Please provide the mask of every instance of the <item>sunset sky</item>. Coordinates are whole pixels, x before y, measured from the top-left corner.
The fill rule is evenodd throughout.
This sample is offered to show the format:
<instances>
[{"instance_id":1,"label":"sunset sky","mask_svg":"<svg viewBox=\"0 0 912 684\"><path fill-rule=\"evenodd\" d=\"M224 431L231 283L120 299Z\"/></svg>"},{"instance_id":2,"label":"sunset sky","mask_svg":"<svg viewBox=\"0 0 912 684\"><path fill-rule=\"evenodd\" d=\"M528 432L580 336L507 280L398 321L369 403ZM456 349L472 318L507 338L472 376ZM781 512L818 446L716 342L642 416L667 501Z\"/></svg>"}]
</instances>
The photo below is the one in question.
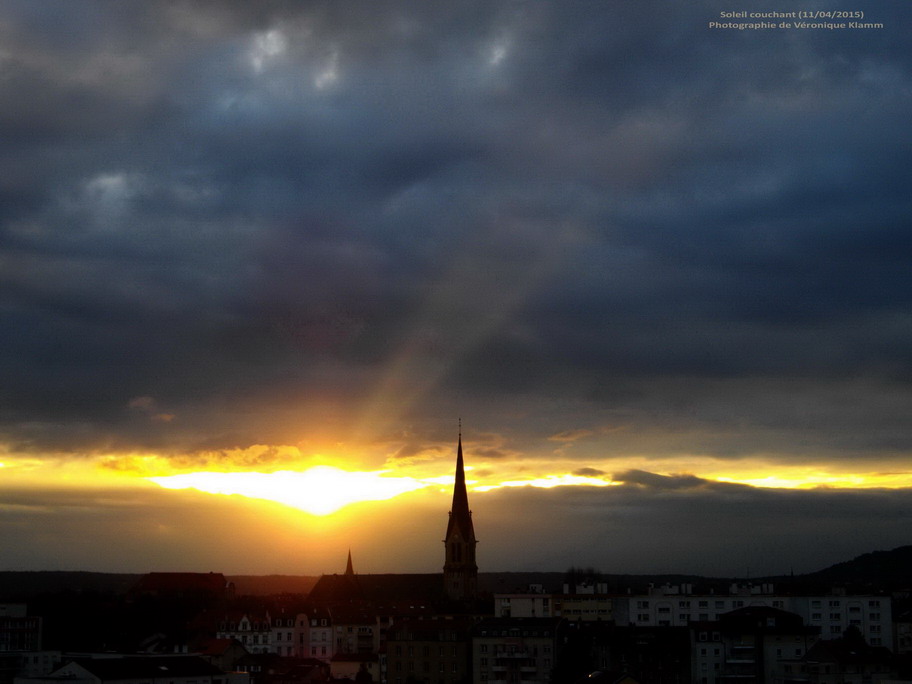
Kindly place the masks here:
<instances>
[{"instance_id":1,"label":"sunset sky","mask_svg":"<svg viewBox=\"0 0 912 684\"><path fill-rule=\"evenodd\" d=\"M197 571L262 574L342 572L349 547L358 572L439 572L460 419L481 570L558 570L585 564L608 571L750 575L812 571L864 552L912 543L912 6L906 0L822 1L614 0L403 2L396 0L0 0L0 570ZM711 30L721 11L859 10L878 30Z\"/></svg>"}]
</instances>

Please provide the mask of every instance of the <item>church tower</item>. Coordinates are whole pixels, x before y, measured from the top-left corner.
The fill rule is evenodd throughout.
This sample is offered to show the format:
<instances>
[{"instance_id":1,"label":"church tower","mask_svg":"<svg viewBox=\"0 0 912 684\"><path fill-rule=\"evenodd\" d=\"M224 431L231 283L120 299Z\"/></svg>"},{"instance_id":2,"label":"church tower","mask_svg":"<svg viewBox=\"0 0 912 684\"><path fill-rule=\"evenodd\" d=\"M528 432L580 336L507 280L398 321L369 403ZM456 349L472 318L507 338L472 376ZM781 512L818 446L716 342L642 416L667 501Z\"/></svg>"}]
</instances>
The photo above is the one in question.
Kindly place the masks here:
<instances>
[{"instance_id":1,"label":"church tower","mask_svg":"<svg viewBox=\"0 0 912 684\"><path fill-rule=\"evenodd\" d=\"M448 597L455 600L467 600L475 598L477 589L477 567L475 557L476 542L471 512L468 505L460 427L458 444L456 469L452 503L445 540L445 555L444 576L445 590Z\"/></svg>"}]
</instances>

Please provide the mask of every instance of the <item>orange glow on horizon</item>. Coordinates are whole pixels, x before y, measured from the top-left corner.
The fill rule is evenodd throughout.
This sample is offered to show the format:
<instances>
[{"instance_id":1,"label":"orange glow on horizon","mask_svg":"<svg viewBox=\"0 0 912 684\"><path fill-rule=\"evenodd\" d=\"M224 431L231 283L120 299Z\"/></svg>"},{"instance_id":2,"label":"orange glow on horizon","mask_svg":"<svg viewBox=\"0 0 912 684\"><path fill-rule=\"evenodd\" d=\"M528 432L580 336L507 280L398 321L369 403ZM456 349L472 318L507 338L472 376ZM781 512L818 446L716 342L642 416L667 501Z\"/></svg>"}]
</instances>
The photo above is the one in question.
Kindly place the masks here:
<instances>
[{"instance_id":1,"label":"orange glow on horizon","mask_svg":"<svg viewBox=\"0 0 912 684\"><path fill-rule=\"evenodd\" d=\"M195 489L209 494L237 495L276 502L318 516L330 515L349 505L361 502L390 500L407 493L430 487L447 494L452 481L452 474L432 477L390 476L388 471L364 472L347 471L331 466L317 466L301 472L281 471L270 473L248 472L204 472L144 478L168 489ZM772 475L755 472L732 475L699 476L708 481L778 489L811 489L823 487L834 489L900 488L910 486L910 475L905 473L842 474L814 472ZM497 481L467 480L470 491L482 493L509 488L601 487L622 486L622 482L608 478L565 473L537 475L525 478Z\"/></svg>"},{"instance_id":2,"label":"orange glow on horizon","mask_svg":"<svg viewBox=\"0 0 912 684\"><path fill-rule=\"evenodd\" d=\"M359 502L384 502L420 491L448 497L453 485L453 461L440 449L421 459L396 460L389 457L379 469L359 468L353 463L371 460L362 455L358 460L341 453L304 453L300 447L259 445L225 452L195 452L173 456L144 452L93 454L77 458L49 453L44 459L0 449L5 486L18 489L53 488L96 490L113 487L154 485L171 490L193 490L210 494L233 495L273 502L317 516L328 516ZM469 490L479 494L517 488L600 487L623 486L624 472L637 470L668 477L688 475L710 483L727 483L769 489L838 489L851 490L912 488L912 473L895 469L891 461L864 463L866 470L857 470L858 462L789 464L759 457L728 461L700 455L678 455L652 458L639 455L626 458L574 460L527 455L495 459L476 458L467 468Z\"/></svg>"},{"instance_id":3,"label":"orange glow on horizon","mask_svg":"<svg viewBox=\"0 0 912 684\"><path fill-rule=\"evenodd\" d=\"M385 500L428 486L425 482L409 477L387 477L384 472L352 472L329 466L317 466L302 472L278 471L270 473L248 472L201 472L159 477L146 478L167 489L194 489L211 494L236 495L275 501L317 516L331 514L346 506L356 502Z\"/></svg>"}]
</instances>

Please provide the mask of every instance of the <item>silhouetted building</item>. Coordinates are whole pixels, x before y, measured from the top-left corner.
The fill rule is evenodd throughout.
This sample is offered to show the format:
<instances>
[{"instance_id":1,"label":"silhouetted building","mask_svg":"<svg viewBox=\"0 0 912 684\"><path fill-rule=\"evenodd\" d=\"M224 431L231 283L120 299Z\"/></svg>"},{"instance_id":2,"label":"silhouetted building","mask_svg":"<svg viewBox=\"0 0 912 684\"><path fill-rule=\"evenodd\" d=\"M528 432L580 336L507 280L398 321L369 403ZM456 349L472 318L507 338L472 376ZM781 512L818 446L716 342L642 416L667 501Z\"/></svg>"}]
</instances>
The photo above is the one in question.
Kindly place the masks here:
<instances>
[{"instance_id":1,"label":"silhouetted building","mask_svg":"<svg viewBox=\"0 0 912 684\"><path fill-rule=\"evenodd\" d=\"M619 627L606 622L590 621L568 622L570 628L565 631L565 642L558 659L559 677L556 682L571 682L578 681L580 665L606 673L623 673L643 684L691 684L691 654L690 633L686 627Z\"/></svg>"},{"instance_id":2,"label":"silhouetted building","mask_svg":"<svg viewBox=\"0 0 912 684\"><path fill-rule=\"evenodd\" d=\"M41 650L41 617L29 616L26 604L0 604L0 653L7 652L36 651Z\"/></svg>"},{"instance_id":3,"label":"silhouetted building","mask_svg":"<svg viewBox=\"0 0 912 684\"><path fill-rule=\"evenodd\" d=\"M466 621L428 619L408 621L396 624L389 631L387 641L387 679L390 684L463 684L471 681L470 640L470 623Z\"/></svg>"},{"instance_id":4,"label":"silhouetted building","mask_svg":"<svg viewBox=\"0 0 912 684\"><path fill-rule=\"evenodd\" d=\"M217 626L216 637L220 639L232 639L237 641L251 654L275 653L272 642L273 638L272 621L268 612L262 614L239 611L230 611L222 616Z\"/></svg>"},{"instance_id":5,"label":"silhouetted building","mask_svg":"<svg viewBox=\"0 0 912 684\"><path fill-rule=\"evenodd\" d=\"M551 682L557 652L561 641L559 632L562 621L556 618L492 618L480 622L472 628L473 680L474 684L485 684L522 682L526 684L546 684Z\"/></svg>"},{"instance_id":6,"label":"silhouetted building","mask_svg":"<svg viewBox=\"0 0 912 684\"><path fill-rule=\"evenodd\" d=\"M607 671L597 670L578 680L576 684L640 684L637 680L626 673L613 671Z\"/></svg>"},{"instance_id":7,"label":"silhouetted building","mask_svg":"<svg viewBox=\"0 0 912 684\"><path fill-rule=\"evenodd\" d=\"M239 674L226 674L200 657L192 656L176 656L170 657L150 656L146 657L134 656L125 657L110 656L106 657L73 659L45 677L21 681L31 684L191 684L236 684L247 679Z\"/></svg>"},{"instance_id":8,"label":"silhouetted building","mask_svg":"<svg viewBox=\"0 0 912 684\"><path fill-rule=\"evenodd\" d=\"M478 571L475 556L476 541L471 512L469 508L465 480L463 451L460 432L458 442L456 470L452 504L445 539L444 585L447 596L452 599L461 601L474 599L477 592L477 575Z\"/></svg>"},{"instance_id":9,"label":"silhouetted building","mask_svg":"<svg viewBox=\"0 0 912 684\"><path fill-rule=\"evenodd\" d=\"M894 621L894 651L897 655L912 654L912 611L904 611L897 616Z\"/></svg>"},{"instance_id":10,"label":"silhouetted building","mask_svg":"<svg viewBox=\"0 0 912 684\"><path fill-rule=\"evenodd\" d=\"M893 654L885 647L867 645L858 629L853 627L847 630L841 639L818 641L805 655L800 662L788 665L783 684L876 684L883 681L894 679Z\"/></svg>"},{"instance_id":11,"label":"silhouetted building","mask_svg":"<svg viewBox=\"0 0 912 684\"><path fill-rule=\"evenodd\" d=\"M0 684L9 684L20 667L20 653L34 651L41 651L41 641L42 621L40 617L29 616L26 604L14 603L10 604L0 604Z\"/></svg>"},{"instance_id":12,"label":"silhouetted building","mask_svg":"<svg viewBox=\"0 0 912 684\"><path fill-rule=\"evenodd\" d=\"M240 642L232 638L211 638L198 645L196 652L206 661L224 671L233 671L237 669L237 664L249 653Z\"/></svg>"},{"instance_id":13,"label":"silhouetted building","mask_svg":"<svg viewBox=\"0 0 912 684\"><path fill-rule=\"evenodd\" d=\"M331 614L328 607L322 606L312 606L307 607L299 617L300 620L306 623L299 654L303 656L318 659L324 662L329 662L334 653L333 631Z\"/></svg>"},{"instance_id":14,"label":"silhouetted building","mask_svg":"<svg viewBox=\"0 0 912 684\"><path fill-rule=\"evenodd\" d=\"M730 682L742 682L749 684L780 683L788 663L796 661L805 656L818 639L819 627L805 625L800 615L767 606L749 606L722 615L716 622L692 623L691 628L693 643L693 683L698 684L726 684Z\"/></svg>"},{"instance_id":15,"label":"silhouetted building","mask_svg":"<svg viewBox=\"0 0 912 684\"><path fill-rule=\"evenodd\" d=\"M376 653L379 649L380 637L378 619L375 611L367 607L360 607L356 605L340 605L331 608L334 649L334 655L347 654L355 654Z\"/></svg>"},{"instance_id":16,"label":"silhouetted building","mask_svg":"<svg viewBox=\"0 0 912 684\"><path fill-rule=\"evenodd\" d=\"M153 572L142 576L128 593L128 598L134 599L144 596L173 599L215 601L233 597L234 586L228 582L222 573L181 573Z\"/></svg>"},{"instance_id":17,"label":"silhouetted building","mask_svg":"<svg viewBox=\"0 0 912 684\"><path fill-rule=\"evenodd\" d=\"M869 644L876 646L892 646L891 597L872 594L858 595L835 594L827 595L792 595L776 593L772 584L750 585L732 584L728 594L694 594L692 584L652 587L647 595L632 594L612 597L610 618L620 625L655 626L686 626L691 623L719 620L721 615L737 609L755 606L768 606L800 615L807 625L819 627L822 638L835 639L852 626L857 628Z\"/></svg>"},{"instance_id":18,"label":"silhouetted building","mask_svg":"<svg viewBox=\"0 0 912 684\"><path fill-rule=\"evenodd\" d=\"M333 679L349 679L353 681L380 682L380 673L379 658L376 653L338 653L331 658L330 671Z\"/></svg>"}]
</instances>

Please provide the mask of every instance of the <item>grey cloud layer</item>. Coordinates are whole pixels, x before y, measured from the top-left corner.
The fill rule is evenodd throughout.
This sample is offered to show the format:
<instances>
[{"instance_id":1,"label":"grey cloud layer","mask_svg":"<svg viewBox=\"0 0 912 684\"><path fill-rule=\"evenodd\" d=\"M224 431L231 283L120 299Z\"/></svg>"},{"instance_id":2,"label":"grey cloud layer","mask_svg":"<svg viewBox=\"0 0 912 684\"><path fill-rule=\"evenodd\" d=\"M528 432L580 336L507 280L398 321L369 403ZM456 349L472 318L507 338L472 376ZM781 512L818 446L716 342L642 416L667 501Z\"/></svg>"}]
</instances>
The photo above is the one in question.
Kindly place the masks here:
<instances>
[{"instance_id":1,"label":"grey cloud layer","mask_svg":"<svg viewBox=\"0 0 912 684\"><path fill-rule=\"evenodd\" d=\"M888 24L882 32L706 32L705 23L719 11L710 3L255 3L6 3L2 13L0 200L1 433L19 449L188 448L205 442L227 447L295 437L277 417L319 420L325 402L356 412L403 348L410 351L403 384L428 382L431 397L460 395L464 414L497 394L502 408L478 413L479 428L546 435L595 425L621 414L639 431L687 420L698 432L730 434L717 447L696 441L680 446L728 455L760 449L787 454L809 442L819 452L905 456L912 440L907 423L912 335L910 264L910 80L909 9L876 1L866 11ZM137 396L151 396L177 417L165 426L127 408ZM432 422L455 407L426 395L406 415ZM859 392L845 401L870 419L848 432L840 391ZM514 417L517 402L542 410L526 424ZM552 410L551 398L566 401L573 414ZM782 409L788 396L801 398L792 411Z\"/></svg>"},{"instance_id":2,"label":"grey cloud layer","mask_svg":"<svg viewBox=\"0 0 912 684\"><path fill-rule=\"evenodd\" d=\"M912 506L910 491L774 491L638 472L624 474L625 485L605 488L560 487L548 490L512 489L470 494L479 543L479 564L483 570L561 570L585 564L609 573L692 573L710 576L751 576L811 572L872 550L893 548L907 543ZM314 525L308 516L290 515L281 507L235 497L135 489L91 494L55 490L22 492L0 490L0 542L7 551L4 569L74 569L137 572L174 569L236 573L318 573L335 571L351 545L361 572L439 572L439 538L449 498L446 493L425 493L405 506L363 504L347 523L330 517ZM378 527L410 531L394 548L371 532ZM251 550L242 558L230 550L239 546Z\"/></svg>"}]
</instances>

